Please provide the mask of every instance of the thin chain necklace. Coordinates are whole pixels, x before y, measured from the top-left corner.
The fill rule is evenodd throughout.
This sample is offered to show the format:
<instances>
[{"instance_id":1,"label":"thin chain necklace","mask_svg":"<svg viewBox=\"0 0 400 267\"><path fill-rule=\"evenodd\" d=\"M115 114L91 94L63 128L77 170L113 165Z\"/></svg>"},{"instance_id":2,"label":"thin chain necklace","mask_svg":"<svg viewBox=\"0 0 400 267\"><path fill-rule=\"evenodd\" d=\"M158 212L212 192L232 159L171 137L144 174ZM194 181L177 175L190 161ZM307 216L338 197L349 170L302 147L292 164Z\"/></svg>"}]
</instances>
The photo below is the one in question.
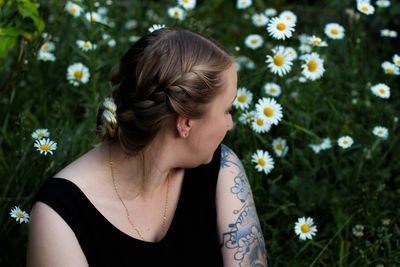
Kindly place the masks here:
<instances>
[{"instance_id":1,"label":"thin chain necklace","mask_svg":"<svg viewBox=\"0 0 400 267\"><path fill-rule=\"evenodd\" d=\"M123 205L126 211L128 220L133 229L136 231L142 240L145 240L143 236L140 232L138 228L135 226L131 220L129 212L124 202L121 197L117 188L114 172L113 163L111 159L111 143L109 146L109 160L111 171L113 182L114 188L117 195L119 199ZM168 206L168 202L169 182L169 173L167 176L167 188L166 197L165 201L163 218L162 225L163 231L165 231L166 217L167 210Z\"/></svg>"}]
</instances>

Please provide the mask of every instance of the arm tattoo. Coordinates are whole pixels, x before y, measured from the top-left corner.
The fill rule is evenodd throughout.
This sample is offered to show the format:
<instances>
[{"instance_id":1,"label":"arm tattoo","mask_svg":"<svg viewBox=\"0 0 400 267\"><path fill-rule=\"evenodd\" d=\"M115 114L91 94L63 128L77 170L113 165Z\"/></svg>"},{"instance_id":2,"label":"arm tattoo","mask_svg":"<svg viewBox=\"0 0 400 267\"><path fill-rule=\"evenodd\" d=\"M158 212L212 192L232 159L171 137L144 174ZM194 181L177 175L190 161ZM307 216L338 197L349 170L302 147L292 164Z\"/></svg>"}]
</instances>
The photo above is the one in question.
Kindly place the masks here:
<instances>
[{"instance_id":1,"label":"arm tattoo","mask_svg":"<svg viewBox=\"0 0 400 267\"><path fill-rule=\"evenodd\" d=\"M240 263L240 266L266 266L266 256L264 240L261 227L259 223L254 203L251 192L249 183L243 168L233 151L222 144L221 157L221 161L220 168L233 167L234 171L231 173L235 175L234 184L231 188L231 192L239 199L242 204L241 208L232 212L237 216L236 221L230 224L229 225L230 231L223 234L223 240L221 246L225 246L226 248L235 250L234 259Z\"/></svg>"}]
</instances>

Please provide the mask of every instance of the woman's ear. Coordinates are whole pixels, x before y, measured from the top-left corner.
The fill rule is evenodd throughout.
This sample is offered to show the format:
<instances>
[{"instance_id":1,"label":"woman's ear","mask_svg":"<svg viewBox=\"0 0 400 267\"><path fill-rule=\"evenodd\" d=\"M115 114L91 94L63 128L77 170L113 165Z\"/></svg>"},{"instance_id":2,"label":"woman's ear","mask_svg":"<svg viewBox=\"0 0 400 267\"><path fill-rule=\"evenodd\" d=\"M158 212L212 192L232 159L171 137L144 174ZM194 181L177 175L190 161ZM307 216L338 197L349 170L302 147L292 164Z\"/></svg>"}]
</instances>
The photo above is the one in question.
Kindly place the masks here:
<instances>
[{"instance_id":1,"label":"woman's ear","mask_svg":"<svg viewBox=\"0 0 400 267\"><path fill-rule=\"evenodd\" d=\"M191 129L191 124L189 119L184 117L180 115L179 114L176 120L176 127L178 135L179 136L183 138L187 138Z\"/></svg>"}]
</instances>

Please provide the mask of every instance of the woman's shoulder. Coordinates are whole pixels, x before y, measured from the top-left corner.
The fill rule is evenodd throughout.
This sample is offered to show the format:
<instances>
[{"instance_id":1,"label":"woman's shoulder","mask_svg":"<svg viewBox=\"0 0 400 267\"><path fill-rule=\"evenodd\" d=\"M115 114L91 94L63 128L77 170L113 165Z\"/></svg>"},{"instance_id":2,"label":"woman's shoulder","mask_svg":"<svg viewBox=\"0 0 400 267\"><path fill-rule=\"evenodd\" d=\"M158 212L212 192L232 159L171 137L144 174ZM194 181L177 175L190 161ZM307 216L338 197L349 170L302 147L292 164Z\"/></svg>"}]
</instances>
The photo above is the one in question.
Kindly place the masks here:
<instances>
[{"instance_id":1,"label":"woman's shoulder","mask_svg":"<svg viewBox=\"0 0 400 267\"><path fill-rule=\"evenodd\" d=\"M242 167L241 162L239 158L233 150L229 147L227 145L221 144L221 155L220 168L221 170L225 168L238 168L242 171Z\"/></svg>"}]
</instances>

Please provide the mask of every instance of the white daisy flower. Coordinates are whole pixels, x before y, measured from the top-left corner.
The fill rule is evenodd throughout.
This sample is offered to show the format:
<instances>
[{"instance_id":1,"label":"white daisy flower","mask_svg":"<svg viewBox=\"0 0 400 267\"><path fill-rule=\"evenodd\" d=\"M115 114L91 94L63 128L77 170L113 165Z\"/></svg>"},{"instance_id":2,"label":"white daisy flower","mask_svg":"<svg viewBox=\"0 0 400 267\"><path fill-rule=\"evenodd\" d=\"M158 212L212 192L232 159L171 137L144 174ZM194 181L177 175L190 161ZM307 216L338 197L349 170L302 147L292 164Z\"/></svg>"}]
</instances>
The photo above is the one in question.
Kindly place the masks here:
<instances>
[{"instance_id":1,"label":"white daisy flower","mask_svg":"<svg viewBox=\"0 0 400 267\"><path fill-rule=\"evenodd\" d=\"M48 137L50 133L49 133L48 129L38 129L31 134L32 138L36 139L40 139L44 137Z\"/></svg>"},{"instance_id":2,"label":"white daisy flower","mask_svg":"<svg viewBox=\"0 0 400 267\"><path fill-rule=\"evenodd\" d=\"M37 56L39 60L44 61L50 61L54 62L56 59L54 55L50 52L40 51Z\"/></svg>"},{"instance_id":3,"label":"white daisy flower","mask_svg":"<svg viewBox=\"0 0 400 267\"><path fill-rule=\"evenodd\" d=\"M170 17L171 18L181 20L183 20L185 16L185 12L182 8L178 7L172 7L168 9L168 13Z\"/></svg>"},{"instance_id":4,"label":"white daisy flower","mask_svg":"<svg viewBox=\"0 0 400 267\"><path fill-rule=\"evenodd\" d=\"M386 37L396 38L397 36L397 32L393 30L387 29L382 29L381 32L381 36Z\"/></svg>"},{"instance_id":5,"label":"white daisy flower","mask_svg":"<svg viewBox=\"0 0 400 267\"><path fill-rule=\"evenodd\" d=\"M24 211L23 211L17 206L16 206L12 209L11 210L10 215L11 217L16 219L17 222L21 223L23 222L28 223L29 221L29 214Z\"/></svg>"},{"instance_id":6,"label":"white daisy flower","mask_svg":"<svg viewBox=\"0 0 400 267\"><path fill-rule=\"evenodd\" d=\"M301 44L299 47L299 51L303 54L312 52L312 47L309 45L305 44Z\"/></svg>"},{"instance_id":7,"label":"white daisy flower","mask_svg":"<svg viewBox=\"0 0 400 267\"><path fill-rule=\"evenodd\" d=\"M293 12L289 11L282 11L279 16L280 18L285 19L290 22L294 24L296 24L297 20L297 17Z\"/></svg>"},{"instance_id":8,"label":"white daisy flower","mask_svg":"<svg viewBox=\"0 0 400 267\"><path fill-rule=\"evenodd\" d=\"M272 124L277 125L282 118L283 117L281 105L274 100L276 99L270 98L261 98L256 105L256 107L257 115L264 119L267 124Z\"/></svg>"},{"instance_id":9,"label":"white daisy flower","mask_svg":"<svg viewBox=\"0 0 400 267\"><path fill-rule=\"evenodd\" d=\"M166 25L162 24L153 24L152 26L148 28L149 33L150 32L154 32L153 31L161 29L166 27Z\"/></svg>"},{"instance_id":10,"label":"white daisy flower","mask_svg":"<svg viewBox=\"0 0 400 267\"><path fill-rule=\"evenodd\" d=\"M320 145L321 149L324 150L330 149L332 146L331 141L329 137L327 137L323 139L321 144Z\"/></svg>"},{"instance_id":11,"label":"white daisy flower","mask_svg":"<svg viewBox=\"0 0 400 267\"><path fill-rule=\"evenodd\" d=\"M354 235L359 238L360 236L361 238L364 234L363 229L364 231L364 226L359 224L355 225L352 229L352 231L353 235Z\"/></svg>"},{"instance_id":12,"label":"white daisy flower","mask_svg":"<svg viewBox=\"0 0 400 267\"><path fill-rule=\"evenodd\" d=\"M317 230L317 228L314 224L314 222L312 218L310 217L307 218L303 217L302 218L298 218L298 220L295 224L295 225L294 229L296 234L300 236L299 237L301 240L312 239L312 237L316 234Z\"/></svg>"},{"instance_id":13,"label":"white daisy flower","mask_svg":"<svg viewBox=\"0 0 400 267\"><path fill-rule=\"evenodd\" d=\"M264 26L268 23L269 19L267 16L261 13L262 14L254 14L252 17L252 21L255 26Z\"/></svg>"},{"instance_id":14,"label":"white daisy flower","mask_svg":"<svg viewBox=\"0 0 400 267\"><path fill-rule=\"evenodd\" d=\"M48 41L46 42L41 46L40 51L46 52L50 52L54 50L55 48L55 46L53 42Z\"/></svg>"},{"instance_id":15,"label":"white daisy flower","mask_svg":"<svg viewBox=\"0 0 400 267\"><path fill-rule=\"evenodd\" d=\"M116 43L115 39L110 39L109 41L108 39L107 45L110 47L115 47Z\"/></svg>"},{"instance_id":16,"label":"white daisy flower","mask_svg":"<svg viewBox=\"0 0 400 267\"><path fill-rule=\"evenodd\" d=\"M389 7L391 3L389 2L391 1L385 0L379 0L374 3L379 7Z\"/></svg>"},{"instance_id":17,"label":"white daisy flower","mask_svg":"<svg viewBox=\"0 0 400 267\"><path fill-rule=\"evenodd\" d=\"M75 17L79 17L81 13L83 10L84 9L80 6L71 2L68 2L66 5L65 9L66 9L68 13L69 13Z\"/></svg>"},{"instance_id":18,"label":"white daisy flower","mask_svg":"<svg viewBox=\"0 0 400 267\"><path fill-rule=\"evenodd\" d=\"M278 137L279 138L273 139L272 145L275 153L278 157L284 157L287 153L289 149L289 148L286 143L286 140L282 138Z\"/></svg>"},{"instance_id":19,"label":"white daisy flower","mask_svg":"<svg viewBox=\"0 0 400 267\"><path fill-rule=\"evenodd\" d=\"M254 69L255 67L254 61L249 58L246 58L245 62L244 63L246 68L249 69Z\"/></svg>"},{"instance_id":20,"label":"white daisy flower","mask_svg":"<svg viewBox=\"0 0 400 267\"><path fill-rule=\"evenodd\" d=\"M291 47L285 47L285 53L286 53L290 56L291 60L293 60L297 59L298 55L295 49Z\"/></svg>"},{"instance_id":21,"label":"white daisy flower","mask_svg":"<svg viewBox=\"0 0 400 267\"><path fill-rule=\"evenodd\" d=\"M256 49L262 46L263 42L263 40L261 36L257 34L251 34L247 36L245 40L245 45L250 48L252 49Z\"/></svg>"},{"instance_id":22,"label":"white daisy flower","mask_svg":"<svg viewBox=\"0 0 400 267\"><path fill-rule=\"evenodd\" d=\"M253 121L251 120L254 120L256 113L255 111L247 111L243 112L239 118L239 121L244 124L248 124L249 123Z\"/></svg>"},{"instance_id":23,"label":"white daisy flower","mask_svg":"<svg viewBox=\"0 0 400 267\"><path fill-rule=\"evenodd\" d=\"M237 89L237 96L234 101L233 104L236 108L238 108L242 110L244 110L248 108L252 100L253 96L253 94L245 88L243 87Z\"/></svg>"},{"instance_id":24,"label":"white daisy flower","mask_svg":"<svg viewBox=\"0 0 400 267\"><path fill-rule=\"evenodd\" d=\"M267 15L268 17L272 17L276 16L277 12L274 8L268 8L264 11L265 15Z\"/></svg>"},{"instance_id":25,"label":"white daisy flower","mask_svg":"<svg viewBox=\"0 0 400 267\"><path fill-rule=\"evenodd\" d=\"M88 51L96 48L96 45L91 45L93 44L89 41L77 40L76 43L80 49L82 49L84 51Z\"/></svg>"},{"instance_id":26,"label":"white daisy flower","mask_svg":"<svg viewBox=\"0 0 400 267\"><path fill-rule=\"evenodd\" d=\"M34 148L35 146L39 152L40 150L40 154L43 154L47 155L47 153L53 154L52 150L56 150L58 144L48 138L43 138L41 139L37 139L34 144Z\"/></svg>"},{"instance_id":27,"label":"white daisy flower","mask_svg":"<svg viewBox=\"0 0 400 267\"><path fill-rule=\"evenodd\" d=\"M264 171L266 175L267 174L270 173L274 166L274 161L267 151L259 150L257 150L252 156L252 162L256 163L256 164L255 168L260 172Z\"/></svg>"},{"instance_id":28,"label":"white daisy flower","mask_svg":"<svg viewBox=\"0 0 400 267\"><path fill-rule=\"evenodd\" d=\"M371 90L374 95L379 97L384 98L386 99L390 97L390 86L389 88L386 84L380 83L371 87Z\"/></svg>"},{"instance_id":29,"label":"white daisy flower","mask_svg":"<svg viewBox=\"0 0 400 267\"><path fill-rule=\"evenodd\" d=\"M259 114L256 113L254 117L255 118L251 120L251 127L255 132L260 133L265 133L269 131L271 127L271 124L266 121L264 117L263 117Z\"/></svg>"},{"instance_id":30,"label":"white daisy flower","mask_svg":"<svg viewBox=\"0 0 400 267\"><path fill-rule=\"evenodd\" d=\"M244 9L248 7L252 4L252 0L237 0L237 9Z\"/></svg>"},{"instance_id":31,"label":"white daisy flower","mask_svg":"<svg viewBox=\"0 0 400 267\"><path fill-rule=\"evenodd\" d=\"M239 72L241 70L241 66L239 62L236 61L233 63L237 72Z\"/></svg>"},{"instance_id":32,"label":"white daisy flower","mask_svg":"<svg viewBox=\"0 0 400 267\"><path fill-rule=\"evenodd\" d=\"M302 69L303 69L302 73L307 79L314 80L321 78L325 70L323 64L323 59L321 59L317 53L313 53L309 54L305 54L304 57L305 64L301 65Z\"/></svg>"},{"instance_id":33,"label":"white daisy flower","mask_svg":"<svg viewBox=\"0 0 400 267\"><path fill-rule=\"evenodd\" d=\"M337 23L327 23L324 29L325 34L330 38L333 39L343 39L345 35L345 31L344 27Z\"/></svg>"},{"instance_id":34,"label":"white daisy flower","mask_svg":"<svg viewBox=\"0 0 400 267\"><path fill-rule=\"evenodd\" d=\"M399 67L400 65L400 56L396 54L395 54L392 59L395 65Z\"/></svg>"},{"instance_id":35,"label":"white daisy flower","mask_svg":"<svg viewBox=\"0 0 400 267\"><path fill-rule=\"evenodd\" d=\"M85 17L89 22L91 21L96 22L103 23L103 18L99 13L95 12L89 13L91 12L87 12L86 14L85 12Z\"/></svg>"},{"instance_id":36,"label":"white daisy flower","mask_svg":"<svg viewBox=\"0 0 400 267\"><path fill-rule=\"evenodd\" d=\"M311 45L311 43L309 41L311 36L306 34L300 34L298 37L299 40L301 44Z\"/></svg>"},{"instance_id":37,"label":"white daisy flower","mask_svg":"<svg viewBox=\"0 0 400 267\"><path fill-rule=\"evenodd\" d=\"M298 76L298 80L300 83L304 83L308 80L303 76L300 76L299 78Z\"/></svg>"},{"instance_id":38,"label":"white daisy flower","mask_svg":"<svg viewBox=\"0 0 400 267\"><path fill-rule=\"evenodd\" d=\"M375 9L371 4L365 1L362 1L357 3L357 7L358 11L359 11L364 14L369 15L373 14Z\"/></svg>"},{"instance_id":39,"label":"white daisy flower","mask_svg":"<svg viewBox=\"0 0 400 267\"><path fill-rule=\"evenodd\" d=\"M135 35L131 35L133 36L130 36L128 40L133 43L140 39L140 37Z\"/></svg>"},{"instance_id":40,"label":"white daisy flower","mask_svg":"<svg viewBox=\"0 0 400 267\"><path fill-rule=\"evenodd\" d=\"M103 16L107 15L108 11L109 10L105 7L100 7L97 9L97 13L98 13Z\"/></svg>"},{"instance_id":41,"label":"white daisy flower","mask_svg":"<svg viewBox=\"0 0 400 267\"><path fill-rule=\"evenodd\" d=\"M292 32L294 32L294 28L295 24L279 17L274 17L269 21L267 29L269 33L270 36L276 39L280 39L284 40L285 38L289 38L292 36Z\"/></svg>"},{"instance_id":42,"label":"white daisy flower","mask_svg":"<svg viewBox=\"0 0 400 267\"><path fill-rule=\"evenodd\" d=\"M196 5L196 0L178 0L178 4L183 7L183 8L187 10L192 9L194 9Z\"/></svg>"},{"instance_id":43,"label":"white daisy flower","mask_svg":"<svg viewBox=\"0 0 400 267\"><path fill-rule=\"evenodd\" d=\"M343 148L343 149L347 149L347 148L351 147L354 142L352 137L348 136L343 136L339 138L337 142L339 144L337 145Z\"/></svg>"},{"instance_id":44,"label":"white daisy flower","mask_svg":"<svg viewBox=\"0 0 400 267\"><path fill-rule=\"evenodd\" d=\"M264 86L265 93L271 96L276 97L280 95L281 93L281 88L278 84L274 83L266 83Z\"/></svg>"},{"instance_id":45,"label":"white daisy flower","mask_svg":"<svg viewBox=\"0 0 400 267\"><path fill-rule=\"evenodd\" d=\"M394 64L388 61L386 61L382 63L381 66L386 74L399 75L400 75L399 67L398 67Z\"/></svg>"},{"instance_id":46,"label":"white daisy flower","mask_svg":"<svg viewBox=\"0 0 400 267\"><path fill-rule=\"evenodd\" d=\"M272 48L273 56L271 56L267 55L267 58L266 63L268 63L268 67L269 67L271 72L280 76L282 76L290 72L293 63L292 62L291 56L285 51L285 47L281 46L279 46L273 49Z\"/></svg>"},{"instance_id":47,"label":"white daisy flower","mask_svg":"<svg viewBox=\"0 0 400 267\"><path fill-rule=\"evenodd\" d=\"M126 20L125 27L127 30L131 30L137 27L137 23L138 24L136 20L128 20L127 22Z\"/></svg>"},{"instance_id":48,"label":"white daisy flower","mask_svg":"<svg viewBox=\"0 0 400 267\"><path fill-rule=\"evenodd\" d=\"M322 149L320 144L309 144L309 146L316 154L320 154L319 153Z\"/></svg>"},{"instance_id":49,"label":"white daisy flower","mask_svg":"<svg viewBox=\"0 0 400 267\"><path fill-rule=\"evenodd\" d=\"M311 45L319 47L324 47L328 46L328 44L320 38L316 36L314 36L314 35L310 37L309 42L310 44L311 42Z\"/></svg>"},{"instance_id":50,"label":"white daisy flower","mask_svg":"<svg viewBox=\"0 0 400 267\"><path fill-rule=\"evenodd\" d=\"M372 131L372 132L374 135L384 139L387 139L388 135L388 128L381 126L375 126Z\"/></svg>"},{"instance_id":51,"label":"white daisy flower","mask_svg":"<svg viewBox=\"0 0 400 267\"><path fill-rule=\"evenodd\" d=\"M84 84L88 82L90 77L89 69L84 65L81 63L73 63L68 67L67 72L67 80L74 86L79 86L80 82Z\"/></svg>"}]
</instances>

